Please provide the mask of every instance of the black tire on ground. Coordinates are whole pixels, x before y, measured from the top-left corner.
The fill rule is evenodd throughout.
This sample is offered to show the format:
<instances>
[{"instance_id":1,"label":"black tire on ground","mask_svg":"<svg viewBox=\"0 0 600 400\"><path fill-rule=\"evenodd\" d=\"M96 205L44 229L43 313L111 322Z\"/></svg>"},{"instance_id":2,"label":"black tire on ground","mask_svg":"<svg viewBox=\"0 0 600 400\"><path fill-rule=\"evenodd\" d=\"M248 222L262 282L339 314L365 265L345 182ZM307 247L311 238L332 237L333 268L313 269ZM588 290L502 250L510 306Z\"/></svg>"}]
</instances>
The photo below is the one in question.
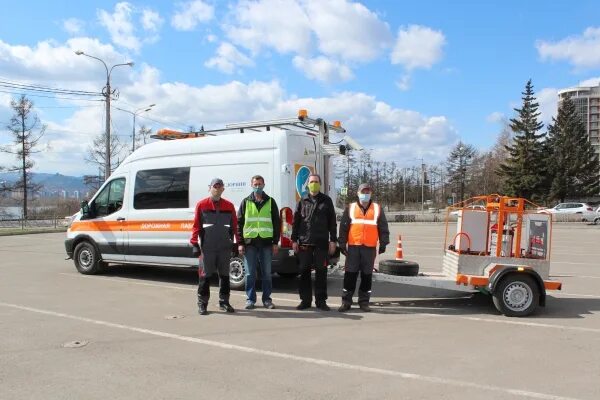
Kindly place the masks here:
<instances>
[{"instance_id":1,"label":"black tire on ground","mask_svg":"<svg viewBox=\"0 0 600 400\"><path fill-rule=\"evenodd\" d=\"M236 256L230 259L230 275L229 273L230 281L230 288L234 290L245 290L246 277L245 268L244 262L242 258Z\"/></svg>"},{"instance_id":2,"label":"black tire on ground","mask_svg":"<svg viewBox=\"0 0 600 400\"><path fill-rule=\"evenodd\" d=\"M296 278L299 274L300 273L291 273L277 272L278 275L283 278L288 279L292 279Z\"/></svg>"},{"instance_id":3,"label":"black tire on ground","mask_svg":"<svg viewBox=\"0 0 600 400\"><path fill-rule=\"evenodd\" d=\"M379 272L391 275L402 276L417 276L419 271L419 264L415 262L403 260L383 260L379 262L379 266L378 268Z\"/></svg>"},{"instance_id":4,"label":"black tire on ground","mask_svg":"<svg viewBox=\"0 0 600 400\"><path fill-rule=\"evenodd\" d=\"M598 218L595 218L593 222L594 224L595 225L600 224L600 217L596 217Z\"/></svg>"},{"instance_id":5,"label":"black tire on ground","mask_svg":"<svg viewBox=\"0 0 600 400\"><path fill-rule=\"evenodd\" d=\"M513 273L502 278L495 288L492 294L493 302L498 311L509 317L524 317L530 315L537 309L539 302L540 290L534 278L528 275L520 273Z\"/></svg>"},{"instance_id":6,"label":"black tire on ground","mask_svg":"<svg viewBox=\"0 0 600 400\"><path fill-rule=\"evenodd\" d=\"M73 255L73 258L76 269L82 274L89 275L97 274L102 272L106 266L106 263L102 262L99 252L93 244L87 241L83 241L76 245Z\"/></svg>"}]
</instances>

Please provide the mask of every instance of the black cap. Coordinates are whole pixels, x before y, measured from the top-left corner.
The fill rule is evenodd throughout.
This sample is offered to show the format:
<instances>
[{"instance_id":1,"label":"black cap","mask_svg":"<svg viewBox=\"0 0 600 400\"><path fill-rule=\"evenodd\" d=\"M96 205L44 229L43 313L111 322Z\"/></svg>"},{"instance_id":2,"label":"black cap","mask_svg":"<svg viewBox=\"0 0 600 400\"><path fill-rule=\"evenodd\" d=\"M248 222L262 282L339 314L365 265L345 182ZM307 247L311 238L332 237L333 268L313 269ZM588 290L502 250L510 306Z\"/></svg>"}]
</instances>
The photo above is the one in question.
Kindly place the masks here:
<instances>
[{"instance_id":1,"label":"black cap","mask_svg":"<svg viewBox=\"0 0 600 400\"><path fill-rule=\"evenodd\" d=\"M220 185L224 186L223 180L219 178L213 178L211 181L210 185L211 187L215 185L216 184L222 184Z\"/></svg>"}]
</instances>

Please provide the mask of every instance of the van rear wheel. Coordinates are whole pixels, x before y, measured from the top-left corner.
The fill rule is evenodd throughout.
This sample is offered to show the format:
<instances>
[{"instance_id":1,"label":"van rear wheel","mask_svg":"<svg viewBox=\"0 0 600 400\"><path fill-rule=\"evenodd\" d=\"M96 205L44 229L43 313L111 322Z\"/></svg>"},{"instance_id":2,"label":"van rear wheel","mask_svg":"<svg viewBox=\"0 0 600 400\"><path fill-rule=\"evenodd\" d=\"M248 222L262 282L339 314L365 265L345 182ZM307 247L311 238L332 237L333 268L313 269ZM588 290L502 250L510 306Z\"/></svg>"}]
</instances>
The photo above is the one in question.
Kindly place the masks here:
<instances>
[{"instance_id":1,"label":"van rear wheel","mask_svg":"<svg viewBox=\"0 0 600 400\"><path fill-rule=\"evenodd\" d=\"M246 274L244 262L242 258L238 257L233 257L230 259L229 270L229 275L230 285L231 289L236 290L244 290L246 281Z\"/></svg>"},{"instance_id":2,"label":"van rear wheel","mask_svg":"<svg viewBox=\"0 0 600 400\"><path fill-rule=\"evenodd\" d=\"M73 258L76 268L81 274L90 275L101 273L107 264L101 261L100 255L95 246L87 241L81 241L75 248Z\"/></svg>"}]
</instances>

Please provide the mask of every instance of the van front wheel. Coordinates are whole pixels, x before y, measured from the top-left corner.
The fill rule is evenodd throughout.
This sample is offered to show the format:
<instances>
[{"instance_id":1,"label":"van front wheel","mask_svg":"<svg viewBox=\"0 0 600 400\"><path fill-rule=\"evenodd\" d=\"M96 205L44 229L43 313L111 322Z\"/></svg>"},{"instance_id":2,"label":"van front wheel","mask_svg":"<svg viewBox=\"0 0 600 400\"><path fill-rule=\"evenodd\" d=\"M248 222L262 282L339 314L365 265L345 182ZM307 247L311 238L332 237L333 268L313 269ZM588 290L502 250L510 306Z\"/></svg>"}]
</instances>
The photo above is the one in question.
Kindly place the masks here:
<instances>
[{"instance_id":1,"label":"van front wheel","mask_svg":"<svg viewBox=\"0 0 600 400\"><path fill-rule=\"evenodd\" d=\"M100 256L94 245L87 241L82 241L75 248L73 258L76 268L81 274L90 275L101 273L106 264L100 260Z\"/></svg>"},{"instance_id":2,"label":"van front wheel","mask_svg":"<svg viewBox=\"0 0 600 400\"><path fill-rule=\"evenodd\" d=\"M244 262L242 258L238 257L232 257L230 260L229 271L229 275L230 285L231 289L236 290L244 290L246 281L246 274Z\"/></svg>"}]
</instances>

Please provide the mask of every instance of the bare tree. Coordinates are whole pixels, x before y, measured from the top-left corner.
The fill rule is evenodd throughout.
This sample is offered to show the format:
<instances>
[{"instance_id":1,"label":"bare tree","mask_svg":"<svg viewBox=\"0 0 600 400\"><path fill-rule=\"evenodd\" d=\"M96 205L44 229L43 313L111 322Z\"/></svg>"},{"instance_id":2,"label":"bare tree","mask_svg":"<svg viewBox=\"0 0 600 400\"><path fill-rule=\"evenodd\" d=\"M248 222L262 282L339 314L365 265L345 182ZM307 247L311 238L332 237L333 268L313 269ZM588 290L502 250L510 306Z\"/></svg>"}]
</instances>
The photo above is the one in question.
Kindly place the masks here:
<instances>
[{"instance_id":1,"label":"bare tree","mask_svg":"<svg viewBox=\"0 0 600 400\"><path fill-rule=\"evenodd\" d=\"M34 106L33 102L23 95L18 99L11 100L10 106L14 113L6 127L13 137L13 144L0 147L0 151L15 155L19 164L6 169L13 172L18 171L20 174L20 178L12 187L13 191L22 192L23 198L23 218L27 220L28 212L28 194L41 190L41 185L33 184L31 179L32 175L31 171L35 162L31 159L32 154L38 153L44 150L34 150L43 136L46 128L46 126L40 123L39 119L33 108Z\"/></svg>"},{"instance_id":2,"label":"bare tree","mask_svg":"<svg viewBox=\"0 0 600 400\"><path fill-rule=\"evenodd\" d=\"M87 148L87 153L85 157L85 161L90 164L96 165L102 172L103 177L111 174L104 174L105 162L105 149L106 137L105 133L101 133L93 139L92 145ZM123 151L124 147L118 136L114 134L110 136L110 152L109 156L111 160L118 160L111 163L111 173L117 168L120 162L117 157Z\"/></svg>"},{"instance_id":3,"label":"bare tree","mask_svg":"<svg viewBox=\"0 0 600 400\"><path fill-rule=\"evenodd\" d=\"M135 148L137 149L148 143L150 140L150 136L152 133L152 129L143 125L141 125L136 136L135 141L136 141Z\"/></svg>"}]
</instances>

